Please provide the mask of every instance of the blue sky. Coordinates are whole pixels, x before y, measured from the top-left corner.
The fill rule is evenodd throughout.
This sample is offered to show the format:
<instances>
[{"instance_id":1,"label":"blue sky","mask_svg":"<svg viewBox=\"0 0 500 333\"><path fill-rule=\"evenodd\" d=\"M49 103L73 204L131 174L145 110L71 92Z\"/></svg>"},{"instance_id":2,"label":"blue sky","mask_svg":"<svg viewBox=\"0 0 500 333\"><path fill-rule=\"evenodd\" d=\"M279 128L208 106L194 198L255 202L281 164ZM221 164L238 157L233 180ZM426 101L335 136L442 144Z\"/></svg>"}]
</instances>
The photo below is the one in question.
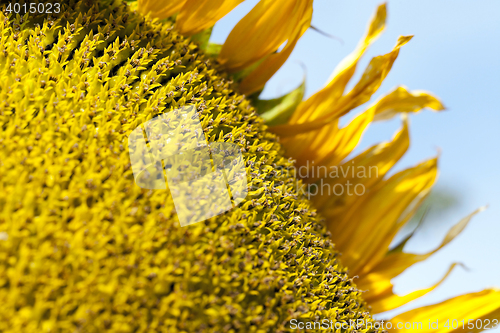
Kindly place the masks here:
<instances>
[{"instance_id":1,"label":"blue sky","mask_svg":"<svg viewBox=\"0 0 500 333\"><path fill-rule=\"evenodd\" d=\"M488 209L475 217L463 233L450 244L424 263L416 265L397 278L396 291L402 294L431 285L440 279L452 262L460 262L469 267L469 272L458 267L441 286L430 294L409 304L397 312L419 306L435 303L456 295L500 285L500 178L499 173L500 152L498 148L500 141L500 1L490 0L475 1L469 0L422 0L418 1L388 1L388 21L385 33L373 45L360 63L355 81L373 56L390 52L399 35L414 35L413 40L403 47L392 70L373 100L390 91L399 84L411 89L427 90L439 97L447 107L447 112L435 113L427 110L410 117L411 149L398 165L399 170L440 153L440 175L437 186L454 190L461 199L461 204L452 211L443 215L431 232L423 231L408 244L404 251L423 253L437 246L450 226L479 207L488 204ZM300 41L286 64L267 85L262 96L266 98L276 97L298 86L303 76L302 62L306 67L307 97L322 87L337 64L353 50L365 31L369 20L380 2L371 0L346 1L332 0L315 0L312 25L341 39L342 43L309 30ZM375 123L369 128L356 152L382 141L389 140L400 125L399 119L384 123ZM213 42L222 42L239 19L248 12L257 0L247 0L216 25L212 37Z\"/></svg>"}]
</instances>

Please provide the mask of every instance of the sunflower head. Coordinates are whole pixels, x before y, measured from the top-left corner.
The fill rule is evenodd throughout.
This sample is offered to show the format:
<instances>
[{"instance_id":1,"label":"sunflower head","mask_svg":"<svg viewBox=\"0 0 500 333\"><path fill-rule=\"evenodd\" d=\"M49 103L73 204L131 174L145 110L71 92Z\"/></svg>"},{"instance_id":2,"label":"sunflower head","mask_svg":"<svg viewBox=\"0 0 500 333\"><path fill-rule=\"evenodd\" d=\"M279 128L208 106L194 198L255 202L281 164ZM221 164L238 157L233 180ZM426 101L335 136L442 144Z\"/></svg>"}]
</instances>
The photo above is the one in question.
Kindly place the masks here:
<instances>
[{"instance_id":1,"label":"sunflower head","mask_svg":"<svg viewBox=\"0 0 500 333\"><path fill-rule=\"evenodd\" d=\"M140 0L129 4L116 0L71 0L61 4L61 15L38 13L19 15L4 7L0 15L0 237L0 330L7 332L285 332L297 328L373 332L383 330L372 315L398 307L429 292L438 285L403 296L394 294L391 279L445 246L464 229L473 214L452 228L436 251L421 255L402 252L407 239L390 249L393 238L427 196L437 176L437 158L388 176L409 145L407 114L427 108L439 111L445 108L432 94L399 87L376 101L344 127L340 127L339 118L369 101L389 72L400 51L412 36L401 36L390 53L373 58L358 83L346 91L362 55L384 29L387 7L381 4L358 48L338 67L326 87L304 101L304 85L275 100L259 100L259 92L290 55L298 40L311 25L313 1L261 0L233 29L223 46L209 41L212 25L243 1L186 0L174 1ZM205 200L214 190L192 196L192 179L170 165L187 162L197 167L192 173L208 175L235 155L245 200L235 200L234 188L228 188L236 208L226 211ZM179 129L181 137L211 147L211 163L199 148L192 156L162 155L160 167L135 173L134 159L141 143L149 149L157 143L141 130L145 123ZM453 308L457 318L490 318L498 316L500 297L495 289L464 296L431 307L409 311L391 320L395 323L432 315L445 318ZM369 123L404 115L401 129L390 142L378 144L355 157L349 158ZM213 207L215 217L182 226L182 218L193 217L188 205ZM364 189L355 195L312 192L312 188L345 188ZM187 119L196 120L196 129L173 125L182 121L176 110L189 110ZM167 174L167 184L146 177L159 170ZM341 171L338 177L326 178L313 170ZM177 206L178 193L187 193L184 207ZM235 179L234 169L227 169L224 180ZM473 308L454 307L464 301L473 302ZM359 168L374 172L360 177ZM309 172L303 177L300 167Z\"/></svg>"}]
</instances>

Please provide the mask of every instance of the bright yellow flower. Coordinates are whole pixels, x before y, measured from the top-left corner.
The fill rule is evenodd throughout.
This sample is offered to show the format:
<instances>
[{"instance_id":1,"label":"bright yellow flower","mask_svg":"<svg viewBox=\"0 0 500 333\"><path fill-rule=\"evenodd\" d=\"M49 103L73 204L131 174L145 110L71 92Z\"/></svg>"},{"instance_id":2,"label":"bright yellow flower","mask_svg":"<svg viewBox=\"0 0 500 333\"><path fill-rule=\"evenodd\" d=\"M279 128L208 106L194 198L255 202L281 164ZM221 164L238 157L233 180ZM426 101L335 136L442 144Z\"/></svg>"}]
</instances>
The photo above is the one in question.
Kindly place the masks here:
<instances>
[{"instance_id":1,"label":"bright yellow flower","mask_svg":"<svg viewBox=\"0 0 500 333\"><path fill-rule=\"evenodd\" d=\"M453 264L438 283L403 296L394 294L392 280L414 264L424 261L458 236L480 208L453 226L437 248L423 255L403 252L410 235L394 248L389 248L396 234L408 222L432 188L438 174L438 158L432 158L413 167L387 176L410 146L408 114L427 108L440 112L445 106L431 94L399 87L367 107L346 126L339 127L339 118L369 101L388 74L401 49L412 37L400 36L391 52L372 59L359 81L350 91L345 91L363 54L385 28L386 6L380 5L365 37L353 53L339 65L325 87L303 102L304 86L276 100L258 100L258 92L286 60L312 21L312 0L262 0L235 26L223 46L209 44L210 27L239 4L241 0L137 0L137 14L119 0L69 1L60 20L0 13L0 158L0 330L6 332L77 331L100 332L184 332L188 331L267 332L287 331L291 319L310 320L326 318L339 322L358 319L373 323L371 315L395 309L435 289L457 264ZM241 147L251 188L247 199L237 209L183 229L177 225L174 202L167 191L154 191L136 187L125 142L129 133L146 120L189 104L196 106L207 142L230 142ZM500 290L484 290L399 314L390 322L465 320L500 318ZM348 159L371 122L402 116L402 127L390 142L378 144ZM357 195L322 193L307 200L293 185L295 175L307 186L364 189ZM317 170L340 170L337 177L323 177ZM310 176L302 176L299 168L305 168ZM418 332L434 331L425 325ZM454 331L440 325L440 332ZM295 167L300 172L287 174Z\"/></svg>"}]
</instances>

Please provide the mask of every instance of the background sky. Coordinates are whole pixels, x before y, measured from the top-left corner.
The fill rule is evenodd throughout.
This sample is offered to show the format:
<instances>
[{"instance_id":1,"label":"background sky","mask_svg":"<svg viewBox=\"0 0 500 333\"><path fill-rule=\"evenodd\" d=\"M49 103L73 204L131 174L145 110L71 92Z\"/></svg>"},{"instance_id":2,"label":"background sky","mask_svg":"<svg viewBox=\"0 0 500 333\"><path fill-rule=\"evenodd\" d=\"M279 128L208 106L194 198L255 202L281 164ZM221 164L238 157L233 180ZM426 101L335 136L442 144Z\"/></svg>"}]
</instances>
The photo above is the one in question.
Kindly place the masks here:
<instances>
[{"instance_id":1,"label":"background sky","mask_svg":"<svg viewBox=\"0 0 500 333\"><path fill-rule=\"evenodd\" d=\"M372 101L401 84L412 90L427 90L439 97L448 109L438 114L427 110L410 117L411 148L397 166L398 170L414 165L441 152L439 165L440 176L436 187L453 192L461 202L450 211L428 220L428 225L407 244L405 252L424 253L436 247L451 226L480 206L489 205L488 209L476 216L462 234L451 243L423 263L415 265L396 279L396 293L403 294L430 286L442 277L452 262L460 262L468 267L468 271L458 267L442 285L431 293L395 311L385 314L384 318L415 307L436 303L457 295L490 287L500 287L500 178L499 174L500 114L500 0L421 0L417 1L389 1L386 31L372 46L358 65L358 71L348 88L356 81L372 57L389 52L400 35L415 35L413 39L403 47L390 73L377 93L373 96ZM323 86L338 63L353 50L365 32L369 21L380 2L371 0L344 1L336 0L315 0L312 24L321 30L340 38L342 42L324 36L310 29L299 42L286 64L269 82L261 97L273 99L300 85L304 72L300 64L305 65L307 78L307 97ZM401 125L399 119L383 123L375 123L369 128L355 154L378 142L389 140ZM224 41L232 27L256 4L257 0L247 0L216 25L211 40L220 43ZM346 116L348 120L361 109Z\"/></svg>"}]
</instances>

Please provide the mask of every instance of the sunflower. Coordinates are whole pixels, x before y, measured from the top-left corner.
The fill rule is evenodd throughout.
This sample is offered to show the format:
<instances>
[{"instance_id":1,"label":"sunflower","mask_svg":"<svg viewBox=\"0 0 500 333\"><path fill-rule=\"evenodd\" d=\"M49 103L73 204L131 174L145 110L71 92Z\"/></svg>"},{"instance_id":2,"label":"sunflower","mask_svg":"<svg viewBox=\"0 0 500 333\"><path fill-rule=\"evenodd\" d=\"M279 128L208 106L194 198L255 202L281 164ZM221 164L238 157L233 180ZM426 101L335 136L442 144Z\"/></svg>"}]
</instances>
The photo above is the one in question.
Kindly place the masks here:
<instances>
[{"instance_id":1,"label":"sunflower","mask_svg":"<svg viewBox=\"0 0 500 333\"><path fill-rule=\"evenodd\" d=\"M358 48L340 65L324 88L303 102L304 85L275 100L261 100L258 93L289 56L300 38L311 25L312 0L261 0L233 29L223 45L209 43L212 26L243 1L201 0L141 0L127 4L113 0L71 0L61 4L60 13L17 13L4 4L0 17L0 233L0 331L13 332L285 332L300 324L308 331L321 331L315 323L346 324L344 331L380 332L372 315L394 309L428 293L440 284L402 296L394 294L391 280L413 264L421 262L454 239L478 210L455 225L435 251L421 255L402 251L409 237L393 248L390 243L427 196L437 176L437 157L390 176L386 176L409 147L407 114L430 108L438 112L445 107L431 94L399 87L380 99L344 127L340 127L339 118L369 101L389 72L401 49L412 37L400 37L391 52L373 59L353 89L345 91L363 53L385 28L386 6L381 4ZM193 225L180 228L169 190L144 190L134 183L126 137L145 121L187 105L194 106L208 142L229 142L240 146L248 177L249 195L236 209ZM456 319L471 331L469 320L491 320L500 317L500 291L485 290L403 313L390 320L397 329L397 323L424 322L422 330L437 331L426 326L426 321ZM352 159L348 159L370 122L388 119L402 114L403 126L390 142L378 144ZM461 327L451 325L438 327L444 333ZM326 177L319 171L336 172L334 177ZM355 194L334 191L351 187Z\"/></svg>"}]
</instances>

